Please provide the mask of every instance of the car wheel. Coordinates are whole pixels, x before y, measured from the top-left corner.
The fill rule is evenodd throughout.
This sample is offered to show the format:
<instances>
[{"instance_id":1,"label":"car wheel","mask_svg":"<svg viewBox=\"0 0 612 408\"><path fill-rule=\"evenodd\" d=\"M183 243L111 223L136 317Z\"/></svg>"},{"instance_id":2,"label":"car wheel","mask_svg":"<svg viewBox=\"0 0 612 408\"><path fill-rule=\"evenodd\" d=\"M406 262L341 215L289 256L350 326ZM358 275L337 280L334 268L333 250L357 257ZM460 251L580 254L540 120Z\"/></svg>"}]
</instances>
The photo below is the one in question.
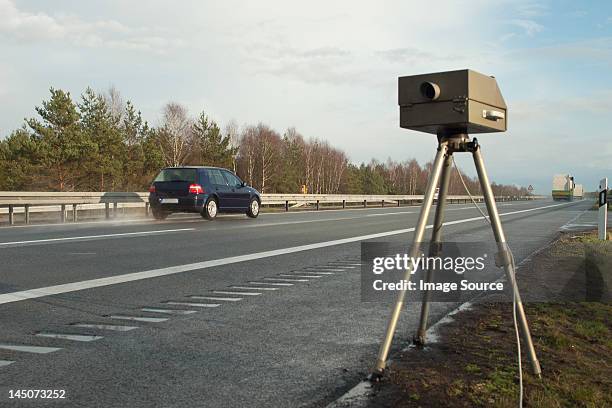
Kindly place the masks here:
<instances>
[{"instance_id":1,"label":"car wheel","mask_svg":"<svg viewBox=\"0 0 612 408\"><path fill-rule=\"evenodd\" d=\"M218 209L217 202L214 198L210 197L206 202L201 214L203 218L210 220L213 220L216 216L218 212Z\"/></svg>"},{"instance_id":2,"label":"car wheel","mask_svg":"<svg viewBox=\"0 0 612 408\"><path fill-rule=\"evenodd\" d=\"M246 213L249 217L253 218L257 218L258 215L260 210L260 206L259 201L255 198L253 198L250 203L249 207Z\"/></svg>"},{"instance_id":3,"label":"car wheel","mask_svg":"<svg viewBox=\"0 0 612 408\"><path fill-rule=\"evenodd\" d=\"M165 220L168 216L171 213L157 209L152 209L152 213L153 217L157 220Z\"/></svg>"}]
</instances>

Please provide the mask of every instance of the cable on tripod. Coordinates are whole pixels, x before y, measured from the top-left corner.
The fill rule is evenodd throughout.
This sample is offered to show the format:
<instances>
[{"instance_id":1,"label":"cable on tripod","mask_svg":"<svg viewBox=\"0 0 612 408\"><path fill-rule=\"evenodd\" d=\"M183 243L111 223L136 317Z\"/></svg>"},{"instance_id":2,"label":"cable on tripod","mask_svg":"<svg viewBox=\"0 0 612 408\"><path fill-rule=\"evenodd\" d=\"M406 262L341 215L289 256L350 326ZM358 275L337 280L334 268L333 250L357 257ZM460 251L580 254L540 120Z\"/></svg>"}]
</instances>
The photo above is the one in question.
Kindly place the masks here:
<instances>
[{"instance_id":1,"label":"cable on tripod","mask_svg":"<svg viewBox=\"0 0 612 408\"><path fill-rule=\"evenodd\" d=\"M508 245L505 242L506 249L509 253L512 266L512 271L513 275L512 278L513 282L511 282L513 286L513 322L515 331L517 347L517 357L519 372L519 408L523 408L523 381L522 370L521 347L520 336L517 322L516 311L516 289L515 262L513 254ZM455 161L453 155L451 157L454 167L465 190L473 204L480 213L485 221L491 224L490 218L486 215L484 213L471 194Z\"/></svg>"}]
</instances>

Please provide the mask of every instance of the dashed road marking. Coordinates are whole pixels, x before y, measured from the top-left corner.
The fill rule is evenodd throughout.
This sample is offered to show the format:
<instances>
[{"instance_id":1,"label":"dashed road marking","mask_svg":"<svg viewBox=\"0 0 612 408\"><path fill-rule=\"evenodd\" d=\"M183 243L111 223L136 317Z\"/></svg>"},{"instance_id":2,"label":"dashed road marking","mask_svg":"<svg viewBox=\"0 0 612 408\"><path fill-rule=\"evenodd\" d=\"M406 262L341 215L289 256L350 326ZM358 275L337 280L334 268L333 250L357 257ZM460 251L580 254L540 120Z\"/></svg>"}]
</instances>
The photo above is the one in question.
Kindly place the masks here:
<instances>
[{"instance_id":1,"label":"dashed road marking","mask_svg":"<svg viewBox=\"0 0 612 408\"><path fill-rule=\"evenodd\" d=\"M230 286L230 288L235 289L254 290L271 291L275 291L280 289L276 287L266 287L244 286Z\"/></svg>"},{"instance_id":2,"label":"dashed road marking","mask_svg":"<svg viewBox=\"0 0 612 408\"><path fill-rule=\"evenodd\" d=\"M95 341L103 338L103 336L93 335L78 334L62 333L40 332L35 334L35 336L42 337L59 339L66 340L85 342Z\"/></svg>"},{"instance_id":3,"label":"dashed road marking","mask_svg":"<svg viewBox=\"0 0 612 408\"><path fill-rule=\"evenodd\" d=\"M14 361L0 360L0 367L7 366L13 363L14 363Z\"/></svg>"},{"instance_id":4,"label":"dashed road marking","mask_svg":"<svg viewBox=\"0 0 612 408\"><path fill-rule=\"evenodd\" d=\"M124 332L133 330L139 328L136 326L110 325L108 324L98 324L80 323L76 323L71 325L77 327L94 329L105 330Z\"/></svg>"},{"instance_id":5,"label":"dashed road marking","mask_svg":"<svg viewBox=\"0 0 612 408\"><path fill-rule=\"evenodd\" d=\"M305 268L304 271L311 272L309 271L317 272L315 271L330 272L342 272L346 271L346 269L332 268Z\"/></svg>"},{"instance_id":6,"label":"dashed road marking","mask_svg":"<svg viewBox=\"0 0 612 408\"><path fill-rule=\"evenodd\" d=\"M264 280L274 281L281 282L308 282L308 279L298 279L280 278L273 278L265 277Z\"/></svg>"},{"instance_id":7,"label":"dashed road marking","mask_svg":"<svg viewBox=\"0 0 612 408\"><path fill-rule=\"evenodd\" d=\"M205 296L194 295L190 296L187 296L191 299L207 300L218 301L224 301L235 302L243 300L243 298L235 297L223 297Z\"/></svg>"},{"instance_id":8,"label":"dashed road marking","mask_svg":"<svg viewBox=\"0 0 612 408\"><path fill-rule=\"evenodd\" d=\"M167 309L159 308L153 308L145 307L140 309L141 310L146 312L155 313L165 314L182 315L186 315L196 313L198 312L194 310Z\"/></svg>"},{"instance_id":9,"label":"dashed road marking","mask_svg":"<svg viewBox=\"0 0 612 408\"><path fill-rule=\"evenodd\" d=\"M295 284L289 283L281 283L265 282L251 281L247 282L250 284L259 285L264 285L281 286L285 287L292 286Z\"/></svg>"},{"instance_id":10,"label":"dashed road marking","mask_svg":"<svg viewBox=\"0 0 612 408\"><path fill-rule=\"evenodd\" d=\"M306 275L288 274L280 274L277 276L281 277L285 277L304 278L321 278L324 276L318 275Z\"/></svg>"},{"instance_id":11,"label":"dashed road marking","mask_svg":"<svg viewBox=\"0 0 612 408\"><path fill-rule=\"evenodd\" d=\"M245 292L233 291L213 290L212 292L216 294L232 295L249 296L256 296L261 295L261 293L255 292Z\"/></svg>"},{"instance_id":12,"label":"dashed road marking","mask_svg":"<svg viewBox=\"0 0 612 408\"><path fill-rule=\"evenodd\" d=\"M186 306L195 307L210 308L214 308L220 306L220 304L201 303L187 302L180 302L170 301L164 303L171 305Z\"/></svg>"},{"instance_id":13,"label":"dashed road marking","mask_svg":"<svg viewBox=\"0 0 612 408\"><path fill-rule=\"evenodd\" d=\"M139 316L117 315L110 315L109 318L114 319L124 320L139 321L143 322L156 323L163 322L168 320L168 318L147 317Z\"/></svg>"},{"instance_id":14,"label":"dashed road marking","mask_svg":"<svg viewBox=\"0 0 612 408\"><path fill-rule=\"evenodd\" d=\"M314 271L302 271L302 273L314 274L319 275L334 275L335 273L336 272Z\"/></svg>"},{"instance_id":15,"label":"dashed road marking","mask_svg":"<svg viewBox=\"0 0 612 408\"><path fill-rule=\"evenodd\" d=\"M51 347L34 346L18 345L4 344L0 344L0 349L3 349L13 351L32 353L39 354L45 354L61 350L61 348Z\"/></svg>"}]
</instances>

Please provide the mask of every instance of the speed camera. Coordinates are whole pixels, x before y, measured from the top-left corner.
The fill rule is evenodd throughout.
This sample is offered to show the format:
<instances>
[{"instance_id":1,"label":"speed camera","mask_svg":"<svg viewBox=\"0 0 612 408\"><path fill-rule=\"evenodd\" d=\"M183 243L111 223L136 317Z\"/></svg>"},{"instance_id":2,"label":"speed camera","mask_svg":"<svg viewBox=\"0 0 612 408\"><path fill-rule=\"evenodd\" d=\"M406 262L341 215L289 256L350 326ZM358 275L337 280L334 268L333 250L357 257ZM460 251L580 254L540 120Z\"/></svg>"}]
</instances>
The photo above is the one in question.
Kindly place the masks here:
<instances>
[{"instance_id":1,"label":"speed camera","mask_svg":"<svg viewBox=\"0 0 612 408\"><path fill-rule=\"evenodd\" d=\"M458 70L445 72L399 77L399 85L400 127L440 135L463 133L479 133L502 132L507 130L507 107L494 77L489 76L470 70Z\"/></svg>"}]
</instances>

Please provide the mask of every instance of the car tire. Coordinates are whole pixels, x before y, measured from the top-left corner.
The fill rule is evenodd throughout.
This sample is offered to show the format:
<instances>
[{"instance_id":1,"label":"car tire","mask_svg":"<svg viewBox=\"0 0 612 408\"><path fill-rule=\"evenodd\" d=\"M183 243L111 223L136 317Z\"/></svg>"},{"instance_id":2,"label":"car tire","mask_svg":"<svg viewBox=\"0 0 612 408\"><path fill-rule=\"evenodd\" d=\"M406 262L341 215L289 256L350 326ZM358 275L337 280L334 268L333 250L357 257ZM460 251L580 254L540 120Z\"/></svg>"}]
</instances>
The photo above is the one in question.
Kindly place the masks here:
<instances>
[{"instance_id":1,"label":"car tire","mask_svg":"<svg viewBox=\"0 0 612 408\"><path fill-rule=\"evenodd\" d=\"M152 209L152 213L153 217L157 220L164 220L168 217L170 213L168 212L157 209Z\"/></svg>"},{"instance_id":2,"label":"car tire","mask_svg":"<svg viewBox=\"0 0 612 408\"><path fill-rule=\"evenodd\" d=\"M253 218L257 218L258 215L260 211L260 204L257 198L252 198L250 202L249 207L246 213L249 217Z\"/></svg>"},{"instance_id":3,"label":"car tire","mask_svg":"<svg viewBox=\"0 0 612 408\"><path fill-rule=\"evenodd\" d=\"M210 197L206 202L202 210L201 215L204 218L208 220L213 220L216 216L218 212L218 204L216 199L212 197Z\"/></svg>"}]
</instances>

